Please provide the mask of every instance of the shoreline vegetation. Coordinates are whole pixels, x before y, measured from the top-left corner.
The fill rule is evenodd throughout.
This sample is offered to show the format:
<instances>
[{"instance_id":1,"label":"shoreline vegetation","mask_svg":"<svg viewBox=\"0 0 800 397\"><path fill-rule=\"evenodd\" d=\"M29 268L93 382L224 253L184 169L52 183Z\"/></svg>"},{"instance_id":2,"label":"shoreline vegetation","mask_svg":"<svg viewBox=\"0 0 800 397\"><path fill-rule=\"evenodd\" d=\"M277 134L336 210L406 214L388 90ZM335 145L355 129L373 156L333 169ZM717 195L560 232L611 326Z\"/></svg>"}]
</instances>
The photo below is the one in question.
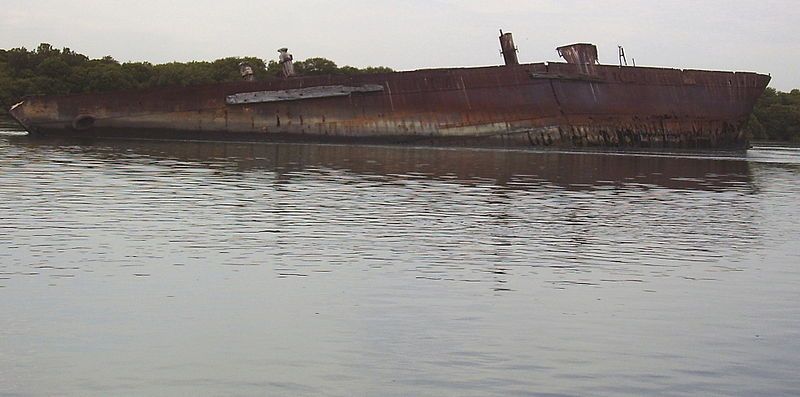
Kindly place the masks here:
<instances>
[{"instance_id":1,"label":"shoreline vegetation","mask_svg":"<svg viewBox=\"0 0 800 397\"><path fill-rule=\"evenodd\" d=\"M174 62L162 64L152 64L148 62L119 62L109 55L95 60L66 48L60 50L46 43L42 43L34 51L24 48L0 49L0 116L6 116L9 108L26 96L37 95L50 95L146 88L164 86L180 86L241 80L238 63L245 62L251 65L257 80L281 74L281 65L275 60L265 61L255 57L228 57L210 61ZM784 93L769 87L757 102L753 112L745 128L751 139L763 141L789 141L800 142L800 90L796 89ZM315 57L294 62L295 71L301 75L336 74L357 74L393 72L391 68L381 66L360 68L349 66L340 67L334 62L325 58Z\"/></svg>"}]
</instances>

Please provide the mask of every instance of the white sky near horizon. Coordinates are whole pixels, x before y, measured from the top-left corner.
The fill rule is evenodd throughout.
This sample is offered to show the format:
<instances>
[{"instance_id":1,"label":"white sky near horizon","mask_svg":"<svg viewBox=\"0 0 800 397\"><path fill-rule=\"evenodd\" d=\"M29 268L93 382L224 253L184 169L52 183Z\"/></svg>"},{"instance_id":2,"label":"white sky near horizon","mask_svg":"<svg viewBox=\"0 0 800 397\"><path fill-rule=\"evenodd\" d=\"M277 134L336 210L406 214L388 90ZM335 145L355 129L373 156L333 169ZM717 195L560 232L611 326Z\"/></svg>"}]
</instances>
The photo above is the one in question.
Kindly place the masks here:
<instances>
[{"instance_id":1,"label":"white sky near horizon","mask_svg":"<svg viewBox=\"0 0 800 397\"><path fill-rule=\"evenodd\" d=\"M400 70L436 67L502 64L498 39L499 28L513 33L521 62L558 61L556 46L577 42L591 42L598 45L601 63L618 64L617 45L624 45L629 61L634 57L637 65L722 70L754 71L773 75L772 87L785 91L800 87L800 0L764 0L760 1L618 0L597 1L581 0L408 0L404 1L352 0L343 2L316 0L285 1L139 0L135 2L114 0L0 0L0 48L26 47L30 49L45 41L58 48L67 47L93 58L109 55L120 61L148 61L156 64L173 61L210 60L231 56L254 56L268 60L277 58L277 49L286 45L298 60L318 56L333 60L341 66L387 66Z\"/></svg>"}]
</instances>

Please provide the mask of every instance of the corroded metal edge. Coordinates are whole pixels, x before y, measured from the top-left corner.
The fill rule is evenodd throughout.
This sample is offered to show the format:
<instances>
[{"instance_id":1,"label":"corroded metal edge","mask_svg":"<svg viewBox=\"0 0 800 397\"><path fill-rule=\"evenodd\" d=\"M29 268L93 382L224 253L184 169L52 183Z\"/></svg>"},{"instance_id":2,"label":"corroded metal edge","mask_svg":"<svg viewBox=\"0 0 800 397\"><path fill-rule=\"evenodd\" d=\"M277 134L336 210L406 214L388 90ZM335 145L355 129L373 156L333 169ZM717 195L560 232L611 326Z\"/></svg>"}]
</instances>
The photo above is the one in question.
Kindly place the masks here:
<instances>
[{"instance_id":1,"label":"corroded metal edge","mask_svg":"<svg viewBox=\"0 0 800 397\"><path fill-rule=\"evenodd\" d=\"M360 86L352 86L334 85L282 90L261 91L241 93L237 93L226 97L226 103L230 105L289 101L304 100L308 99L347 96L353 93L381 92L385 88L381 85L371 84L365 84Z\"/></svg>"},{"instance_id":2,"label":"corroded metal edge","mask_svg":"<svg viewBox=\"0 0 800 397\"><path fill-rule=\"evenodd\" d=\"M26 102L23 100L12 106L8 112L13 119L22 126L25 130L29 132L33 132L32 128L26 121L24 116L23 105Z\"/></svg>"}]
</instances>

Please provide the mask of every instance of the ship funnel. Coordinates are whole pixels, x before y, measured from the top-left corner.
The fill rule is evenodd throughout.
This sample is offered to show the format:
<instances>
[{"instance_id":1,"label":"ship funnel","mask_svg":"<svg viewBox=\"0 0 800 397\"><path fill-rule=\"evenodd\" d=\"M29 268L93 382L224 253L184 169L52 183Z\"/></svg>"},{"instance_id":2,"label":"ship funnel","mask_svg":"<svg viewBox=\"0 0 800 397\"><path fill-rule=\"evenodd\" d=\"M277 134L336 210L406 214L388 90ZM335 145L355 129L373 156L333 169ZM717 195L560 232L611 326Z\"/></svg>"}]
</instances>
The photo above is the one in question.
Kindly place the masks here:
<instances>
[{"instance_id":1,"label":"ship funnel","mask_svg":"<svg viewBox=\"0 0 800 397\"><path fill-rule=\"evenodd\" d=\"M566 60L569 64L598 64L598 51L596 45L585 43L579 43L560 47L557 48L558 55Z\"/></svg>"},{"instance_id":2,"label":"ship funnel","mask_svg":"<svg viewBox=\"0 0 800 397\"><path fill-rule=\"evenodd\" d=\"M506 66L513 65L518 65L519 63L517 55L518 50L515 46L513 40L512 33L504 33L500 30L501 53L503 56Z\"/></svg>"}]
</instances>

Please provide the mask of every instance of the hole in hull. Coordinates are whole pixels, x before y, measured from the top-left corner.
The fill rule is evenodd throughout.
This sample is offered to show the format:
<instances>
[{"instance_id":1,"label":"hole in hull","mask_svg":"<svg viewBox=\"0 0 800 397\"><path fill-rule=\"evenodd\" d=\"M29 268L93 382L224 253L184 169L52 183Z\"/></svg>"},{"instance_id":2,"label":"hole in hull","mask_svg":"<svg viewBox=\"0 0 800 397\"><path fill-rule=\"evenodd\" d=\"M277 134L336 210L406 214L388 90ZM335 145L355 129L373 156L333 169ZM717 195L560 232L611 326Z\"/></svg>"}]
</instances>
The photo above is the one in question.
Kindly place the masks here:
<instances>
[{"instance_id":1,"label":"hole in hull","mask_svg":"<svg viewBox=\"0 0 800 397\"><path fill-rule=\"evenodd\" d=\"M85 130L89 129L93 126L95 122L95 118L90 115L79 115L72 121L72 126L74 130Z\"/></svg>"}]
</instances>

